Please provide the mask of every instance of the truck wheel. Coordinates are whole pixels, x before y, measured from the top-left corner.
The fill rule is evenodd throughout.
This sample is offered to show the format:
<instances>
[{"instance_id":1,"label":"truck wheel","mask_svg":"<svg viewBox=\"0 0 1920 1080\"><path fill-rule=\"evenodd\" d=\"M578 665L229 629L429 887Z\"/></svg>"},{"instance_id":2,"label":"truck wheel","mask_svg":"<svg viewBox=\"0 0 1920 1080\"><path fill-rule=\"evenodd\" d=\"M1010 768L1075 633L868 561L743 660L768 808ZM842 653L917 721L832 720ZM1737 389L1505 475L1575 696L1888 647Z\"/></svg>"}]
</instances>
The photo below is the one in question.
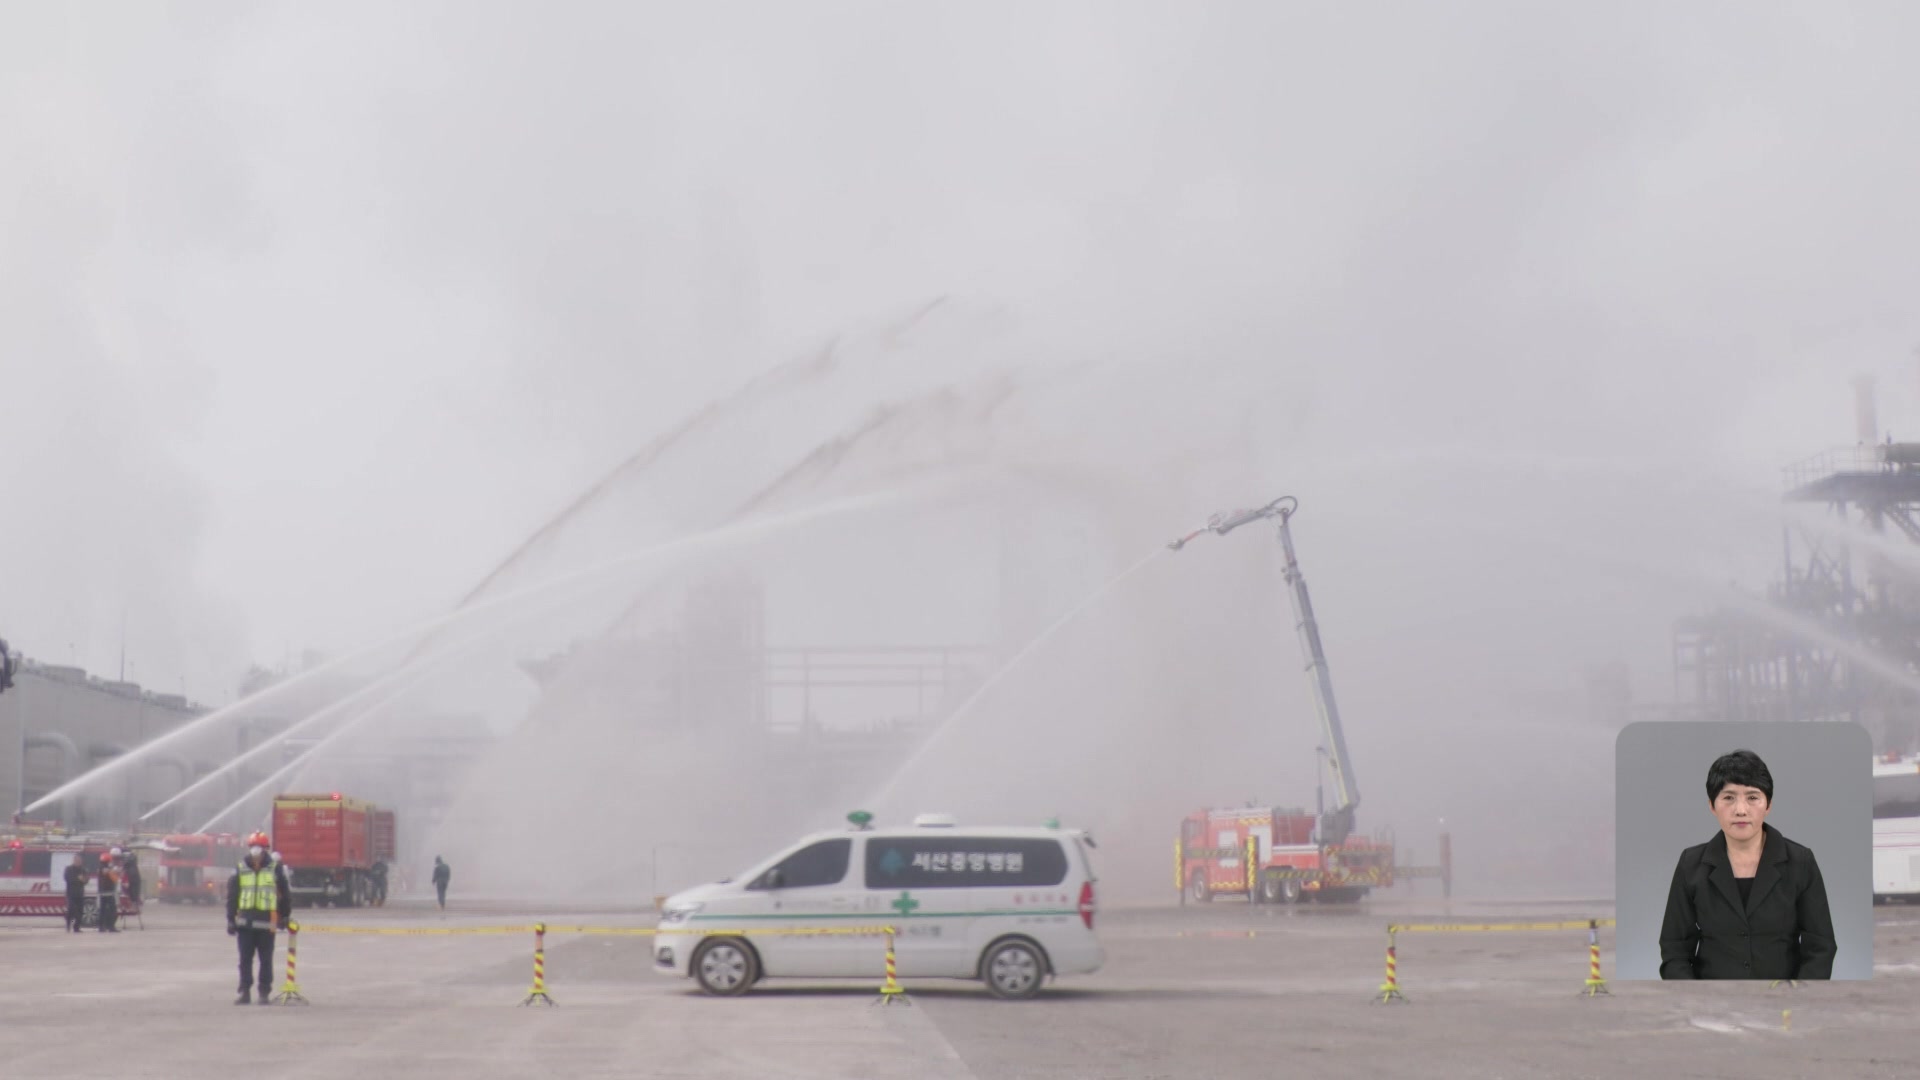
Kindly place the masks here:
<instances>
[{"instance_id":1,"label":"truck wheel","mask_svg":"<svg viewBox=\"0 0 1920 1080\"><path fill-rule=\"evenodd\" d=\"M1268 904L1293 904L1299 899L1299 884L1297 880L1283 879L1277 875L1269 875L1262 879L1259 892L1261 902Z\"/></svg>"},{"instance_id":2,"label":"truck wheel","mask_svg":"<svg viewBox=\"0 0 1920 1080\"><path fill-rule=\"evenodd\" d=\"M737 996L746 992L758 978L757 961L750 948L738 938L715 938L705 942L696 950L691 963L696 980L705 992L716 996Z\"/></svg>"},{"instance_id":3,"label":"truck wheel","mask_svg":"<svg viewBox=\"0 0 1920 1080\"><path fill-rule=\"evenodd\" d=\"M1189 877L1188 886L1188 895L1193 901L1203 903L1211 901L1212 897L1203 871L1196 871Z\"/></svg>"},{"instance_id":4,"label":"truck wheel","mask_svg":"<svg viewBox=\"0 0 1920 1080\"><path fill-rule=\"evenodd\" d=\"M1015 939L1000 942L989 949L981 965L982 978L990 994L1004 1000L1023 1000L1031 998L1039 991L1046 971L1046 964L1037 947L1027 941Z\"/></svg>"},{"instance_id":5,"label":"truck wheel","mask_svg":"<svg viewBox=\"0 0 1920 1080\"><path fill-rule=\"evenodd\" d=\"M97 898L88 898L83 900L81 909L80 924L83 928L94 928L98 926L99 918L99 904Z\"/></svg>"}]
</instances>

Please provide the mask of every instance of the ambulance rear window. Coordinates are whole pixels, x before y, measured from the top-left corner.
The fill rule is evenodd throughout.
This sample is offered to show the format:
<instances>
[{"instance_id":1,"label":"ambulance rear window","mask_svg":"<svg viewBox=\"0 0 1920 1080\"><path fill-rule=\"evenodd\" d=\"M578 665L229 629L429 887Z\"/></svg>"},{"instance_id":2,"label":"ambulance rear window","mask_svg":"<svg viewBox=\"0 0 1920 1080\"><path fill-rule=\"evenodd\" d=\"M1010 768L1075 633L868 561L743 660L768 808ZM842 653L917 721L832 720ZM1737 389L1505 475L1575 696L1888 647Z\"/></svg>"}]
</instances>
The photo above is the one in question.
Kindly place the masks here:
<instances>
[{"instance_id":1,"label":"ambulance rear window","mask_svg":"<svg viewBox=\"0 0 1920 1080\"><path fill-rule=\"evenodd\" d=\"M913 889L967 887L1047 887L1060 885L1068 874L1068 861L1062 845L1055 839L948 836L940 837L893 837L870 839L866 846L866 886L871 889Z\"/></svg>"}]
</instances>

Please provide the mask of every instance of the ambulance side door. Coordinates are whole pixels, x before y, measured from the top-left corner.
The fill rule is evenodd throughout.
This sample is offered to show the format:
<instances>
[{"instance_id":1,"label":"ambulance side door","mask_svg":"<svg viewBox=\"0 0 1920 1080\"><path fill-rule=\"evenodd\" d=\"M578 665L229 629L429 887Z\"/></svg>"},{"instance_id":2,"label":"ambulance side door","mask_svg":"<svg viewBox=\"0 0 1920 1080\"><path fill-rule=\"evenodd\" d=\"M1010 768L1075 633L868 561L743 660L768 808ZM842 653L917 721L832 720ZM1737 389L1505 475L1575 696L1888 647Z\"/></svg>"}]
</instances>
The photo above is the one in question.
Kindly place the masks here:
<instances>
[{"instance_id":1,"label":"ambulance side door","mask_svg":"<svg viewBox=\"0 0 1920 1080\"><path fill-rule=\"evenodd\" d=\"M903 977L959 977L969 974L967 944L976 901L977 878L968 872L969 856L984 850L981 839L940 833L921 836L869 838L865 868L866 904L874 925L895 927L897 973ZM884 940L864 944L867 953L861 973L884 973Z\"/></svg>"},{"instance_id":2,"label":"ambulance side door","mask_svg":"<svg viewBox=\"0 0 1920 1080\"><path fill-rule=\"evenodd\" d=\"M864 973L857 965L858 950L848 946L849 936L842 932L860 912L859 874L853 872L854 838L840 837L817 841L800 848L747 884L746 891L761 894L764 917L753 920L769 932L754 937L753 945L760 954L765 974L789 977L836 977Z\"/></svg>"}]
</instances>

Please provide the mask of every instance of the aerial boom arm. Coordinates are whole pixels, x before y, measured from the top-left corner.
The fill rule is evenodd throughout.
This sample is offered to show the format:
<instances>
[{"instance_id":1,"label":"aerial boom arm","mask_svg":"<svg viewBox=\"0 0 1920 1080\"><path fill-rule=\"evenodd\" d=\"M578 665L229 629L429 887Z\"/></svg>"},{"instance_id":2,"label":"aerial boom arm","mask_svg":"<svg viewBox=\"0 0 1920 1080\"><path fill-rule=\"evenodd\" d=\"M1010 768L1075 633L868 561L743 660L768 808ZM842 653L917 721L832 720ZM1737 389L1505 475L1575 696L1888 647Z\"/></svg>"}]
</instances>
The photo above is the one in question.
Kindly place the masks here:
<instances>
[{"instance_id":1,"label":"aerial boom arm","mask_svg":"<svg viewBox=\"0 0 1920 1080\"><path fill-rule=\"evenodd\" d=\"M1204 532L1213 532L1222 536L1241 525L1260 520L1279 519L1278 534L1285 558L1284 575L1288 587L1303 655L1311 679L1335 796L1335 807L1321 818L1319 839L1327 845L1340 845L1351 833L1360 793L1350 764L1341 721L1328 666L1304 577L1299 569L1288 521L1297 508L1297 500L1284 496L1262 508L1231 511L1213 515L1204 527L1168 543L1170 548L1177 551Z\"/></svg>"},{"instance_id":2,"label":"aerial boom arm","mask_svg":"<svg viewBox=\"0 0 1920 1080\"><path fill-rule=\"evenodd\" d=\"M1351 832L1360 794L1351 767L1329 669L1305 580L1298 566L1289 526L1290 509L1280 514L1279 537L1285 556L1284 576L1289 587L1303 656L1313 680L1315 699L1333 782L1335 806L1321 821L1320 831L1323 841L1331 845L1342 843Z\"/></svg>"}]
</instances>

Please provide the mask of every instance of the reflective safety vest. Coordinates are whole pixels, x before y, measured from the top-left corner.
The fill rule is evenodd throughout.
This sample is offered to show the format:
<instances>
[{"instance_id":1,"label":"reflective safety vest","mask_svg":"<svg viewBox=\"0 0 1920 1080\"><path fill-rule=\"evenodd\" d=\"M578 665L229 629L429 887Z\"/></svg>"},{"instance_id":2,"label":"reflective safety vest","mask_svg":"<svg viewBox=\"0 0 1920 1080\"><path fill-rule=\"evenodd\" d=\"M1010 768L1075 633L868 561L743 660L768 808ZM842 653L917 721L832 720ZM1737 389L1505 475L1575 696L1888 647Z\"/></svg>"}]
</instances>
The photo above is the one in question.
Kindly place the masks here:
<instances>
[{"instance_id":1,"label":"reflective safety vest","mask_svg":"<svg viewBox=\"0 0 1920 1080\"><path fill-rule=\"evenodd\" d=\"M277 910L278 900L274 868L270 866L259 870L241 869L238 875L240 888L237 909L242 913L256 912L265 914Z\"/></svg>"}]
</instances>

